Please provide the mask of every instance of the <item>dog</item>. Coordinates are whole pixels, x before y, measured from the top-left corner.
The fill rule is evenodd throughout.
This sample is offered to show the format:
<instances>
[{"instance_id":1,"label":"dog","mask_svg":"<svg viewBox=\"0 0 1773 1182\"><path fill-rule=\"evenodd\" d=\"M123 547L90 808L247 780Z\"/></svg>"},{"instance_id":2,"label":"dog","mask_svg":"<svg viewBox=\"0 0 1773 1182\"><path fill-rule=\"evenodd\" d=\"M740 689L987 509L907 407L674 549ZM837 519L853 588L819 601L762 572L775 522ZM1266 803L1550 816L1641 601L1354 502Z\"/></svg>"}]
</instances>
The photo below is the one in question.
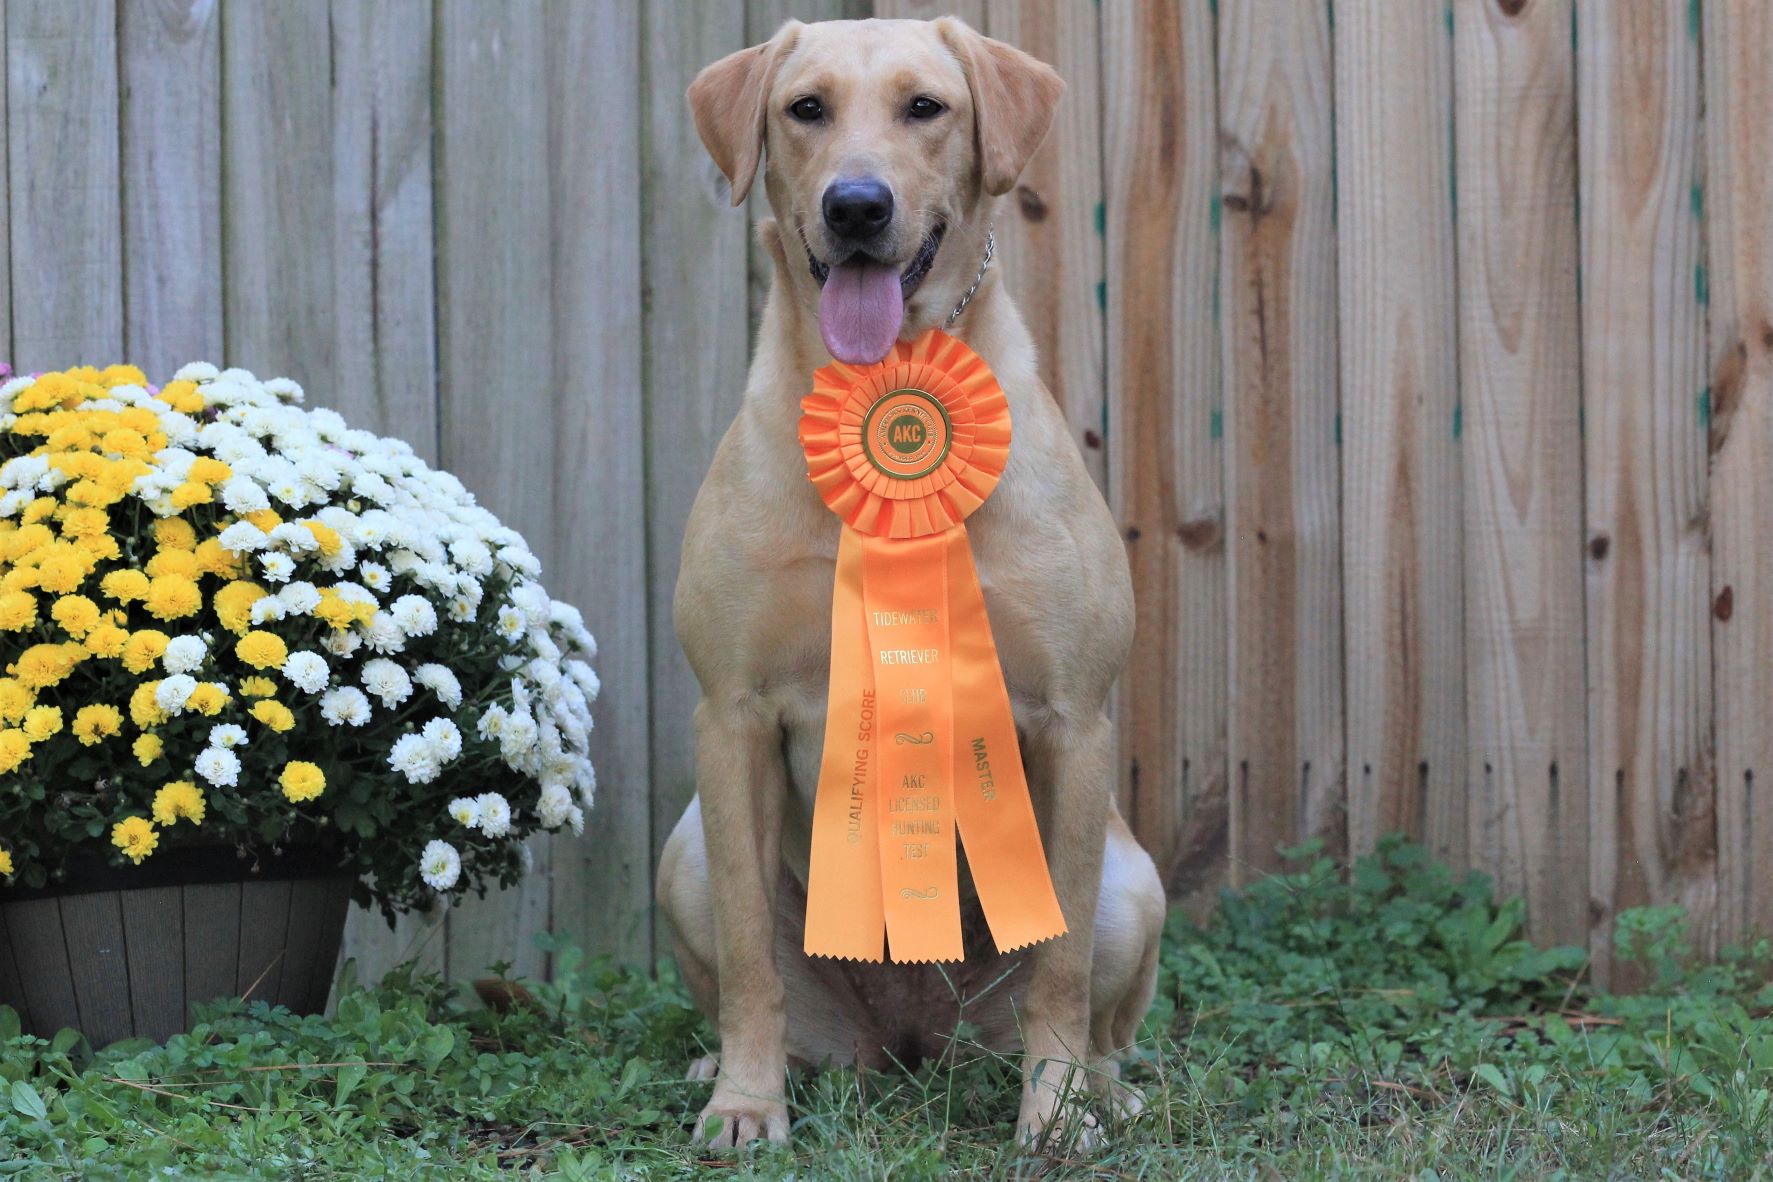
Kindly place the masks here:
<instances>
[{"instance_id":1,"label":"dog","mask_svg":"<svg viewBox=\"0 0 1773 1182\"><path fill-rule=\"evenodd\" d=\"M1031 335L985 259L993 209L1046 136L1064 85L1046 64L948 18L787 23L768 41L708 65L687 91L699 134L740 204L761 172L774 217L757 227L775 267L742 405L716 453L688 520L674 602L675 628L702 690L695 716L697 793L663 848L656 889L690 993L719 1029L720 1051L691 1065L689 1077L715 1080L694 1135L716 1147L787 1138L786 1066L852 1063L877 1068L945 1053L963 1016L987 1047L1023 1056L1018 1134L1026 1144L1101 1135L1092 1098L1124 1113L1140 1103L1117 1066L1153 998L1165 898L1156 870L1116 810L1108 695L1130 648L1134 619L1129 567L1118 529L1039 374ZM1010 403L1015 438L1001 484L966 524L1008 689L1051 875L1069 933L1008 955L995 952L974 904L965 921L966 959L957 965L872 964L808 957L802 949L812 810L825 726L832 596L840 523L810 485L796 427L814 370L833 360L877 361L895 341L950 323L948 330L991 365Z\"/></svg>"}]
</instances>

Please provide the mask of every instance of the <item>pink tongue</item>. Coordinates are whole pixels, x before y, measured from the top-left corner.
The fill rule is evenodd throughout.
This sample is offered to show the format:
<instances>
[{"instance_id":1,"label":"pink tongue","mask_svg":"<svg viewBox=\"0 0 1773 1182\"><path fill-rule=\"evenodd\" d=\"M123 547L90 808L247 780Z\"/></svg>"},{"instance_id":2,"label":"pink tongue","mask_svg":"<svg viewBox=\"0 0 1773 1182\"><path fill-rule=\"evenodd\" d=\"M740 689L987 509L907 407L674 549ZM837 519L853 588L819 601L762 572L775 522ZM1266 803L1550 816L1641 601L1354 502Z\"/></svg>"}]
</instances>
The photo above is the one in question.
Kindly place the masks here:
<instances>
[{"instance_id":1,"label":"pink tongue","mask_svg":"<svg viewBox=\"0 0 1773 1182\"><path fill-rule=\"evenodd\" d=\"M872 364L884 358L896 341L905 315L898 268L871 262L832 265L820 296L819 320L822 339L834 358L850 364Z\"/></svg>"}]
</instances>

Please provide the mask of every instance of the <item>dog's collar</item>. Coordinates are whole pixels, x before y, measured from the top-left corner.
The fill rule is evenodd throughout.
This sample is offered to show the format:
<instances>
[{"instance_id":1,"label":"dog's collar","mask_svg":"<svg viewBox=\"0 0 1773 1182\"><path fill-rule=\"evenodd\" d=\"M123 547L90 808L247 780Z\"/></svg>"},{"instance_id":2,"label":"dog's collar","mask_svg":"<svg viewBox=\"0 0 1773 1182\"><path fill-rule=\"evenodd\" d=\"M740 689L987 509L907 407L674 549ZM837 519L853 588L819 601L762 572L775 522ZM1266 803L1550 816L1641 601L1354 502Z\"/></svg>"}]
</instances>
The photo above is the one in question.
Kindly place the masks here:
<instances>
[{"instance_id":1,"label":"dog's collar","mask_svg":"<svg viewBox=\"0 0 1773 1182\"><path fill-rule=\"evenodd\" d=\"M951 328L960 317L976 294L993 259L995 250L994 227L988 227L982 261L973 281L943 324L945 330Z\"/></svg>"}]
</instances>

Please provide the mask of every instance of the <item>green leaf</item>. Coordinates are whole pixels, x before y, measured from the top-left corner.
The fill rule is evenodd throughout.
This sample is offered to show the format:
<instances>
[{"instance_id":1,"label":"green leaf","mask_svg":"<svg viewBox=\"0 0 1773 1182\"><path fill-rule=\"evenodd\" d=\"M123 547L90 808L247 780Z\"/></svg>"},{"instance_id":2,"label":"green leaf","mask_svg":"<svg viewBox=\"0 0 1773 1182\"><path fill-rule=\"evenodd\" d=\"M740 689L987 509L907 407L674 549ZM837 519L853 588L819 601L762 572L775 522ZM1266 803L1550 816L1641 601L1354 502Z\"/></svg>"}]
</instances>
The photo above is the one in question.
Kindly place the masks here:
<instances>
[{"instance_id":1,"label":"green leaf","mask_svg":"<svg viewBox=\"0 0 1773 1182\"><path fill-rule=\"evenodd\" d=\"M335 1103L342 1107L352 1093L364 1078L366 1069L363 1063L347 1063L338 1070Z\"/></svg>"},{"instance_id":2,"label":"green leaf","mask_svg":"<svg viewBox=\"0 0 1773 1182\"><path fill-rule=\"evenodd\" d=\"M1490 1063L1480 1063L1473 1068L1473 1074L1486 1083L1504 1098L1513 1099L1513 1089L1497 1067Z\"/></svg>"},{"instance_id":3,"label":"green leaf","mask_svg":"<svg viewBox=\"0 0 1773 1182\"><path fill-rule=\"evenodd\" d=\"M32 1085L25 1081L17 1080L11 1086L11 1102L14 1110L25 1117L41 1121L47 1119L47 1108L41 1096Z\"/></svg>"}]
</instances>

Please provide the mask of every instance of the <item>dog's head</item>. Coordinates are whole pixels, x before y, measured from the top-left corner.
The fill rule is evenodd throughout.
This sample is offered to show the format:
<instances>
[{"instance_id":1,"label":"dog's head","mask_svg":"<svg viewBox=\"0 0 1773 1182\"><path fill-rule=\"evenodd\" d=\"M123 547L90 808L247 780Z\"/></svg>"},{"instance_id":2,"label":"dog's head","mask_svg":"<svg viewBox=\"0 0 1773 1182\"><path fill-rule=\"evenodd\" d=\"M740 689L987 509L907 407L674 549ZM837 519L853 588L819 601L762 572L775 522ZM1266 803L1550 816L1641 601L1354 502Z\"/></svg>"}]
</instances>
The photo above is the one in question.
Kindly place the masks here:
<instances>
[{"instance_id":1,"label":"dog's head","mask_svg":"<svg viewBox=\"0 0 1773 1182\"><path fill-rule=\"evenodd\" d=\"M982 36L956 18L933 21L881 20L785 24L769 42L733 54L701 71L687 92L699 134L731 185L734 205L744 201L761 166L788 257L805 251L806 273L794 282L800 298L817 302L821 336L834 357L857 364L876 362L892 347L921 288L949 300L966 288L979 264L993 198L1008 191L1050 127L1063 84L1051 68L1009 45Z\"/></svg>"}]
</instances>

